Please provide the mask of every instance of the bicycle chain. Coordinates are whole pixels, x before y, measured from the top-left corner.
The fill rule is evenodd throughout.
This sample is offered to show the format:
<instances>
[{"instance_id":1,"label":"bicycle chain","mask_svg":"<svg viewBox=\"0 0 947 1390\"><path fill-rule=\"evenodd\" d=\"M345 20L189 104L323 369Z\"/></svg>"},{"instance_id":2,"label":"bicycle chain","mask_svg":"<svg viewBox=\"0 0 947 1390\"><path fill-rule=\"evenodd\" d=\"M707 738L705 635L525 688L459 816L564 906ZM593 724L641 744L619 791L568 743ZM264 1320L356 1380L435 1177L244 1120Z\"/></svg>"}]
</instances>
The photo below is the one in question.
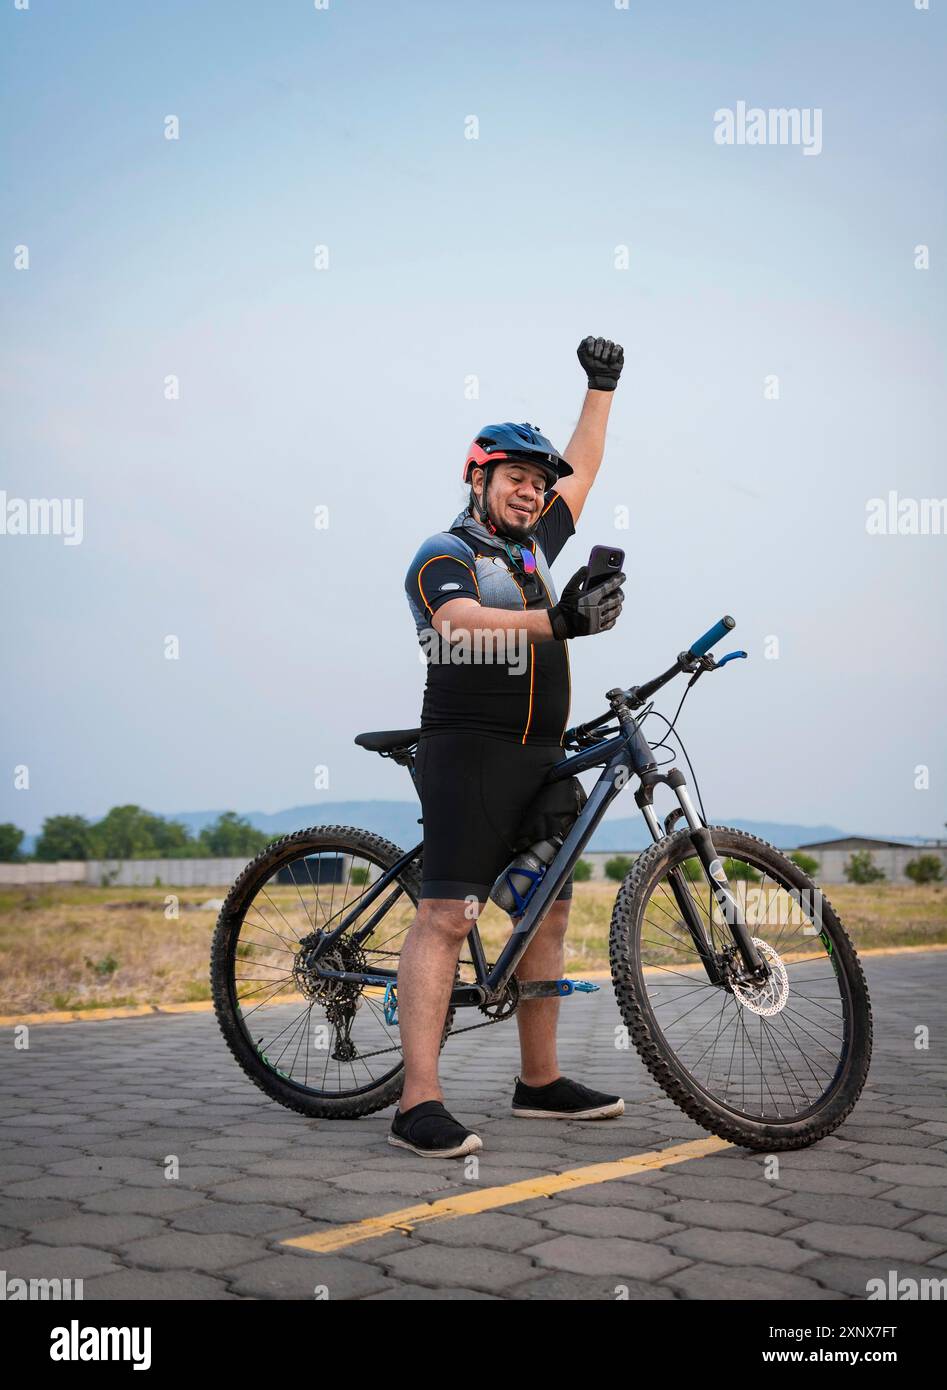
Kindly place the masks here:
<instances>
[{"instance_id":1,"label":"bicycle chain","mask_svg":"<svg viewBox=\"0 0 947 1390\"><path fill-rule=\"evenodd\" d=\"M489 1026L505 1021L507 1017L487 1019L483 1024L469 1025L463 1028L450 1030L449 1036L453 1037L465 1032ZM358 1060L361 1060L399 1050L401 1049L397 1045L384 1049L380 1049L367 1053L358 1053Z\"/></svg>"},{"instance_id":2,"label":"bicycle chain","mask_svg":"<svg viewBox=\"0 0 947 1390\"><path fill-rule=\"evenodd\" d=\"M456 1036L468 1031L472 1031L506 1021L515 1012L515 1008L509 1013L493 1018L488 1018L482 1023L450 1030L449 1036ZM395 1051L399 1051L400 1047L396 1045L385 1049L378 1049L368 1053L359 1053L359 1060L364 1060L375 1056L382 1055ZM392 956L400 954L396 952L386 952L379 950L371 954Z\"/></svg>"}]
</instances>

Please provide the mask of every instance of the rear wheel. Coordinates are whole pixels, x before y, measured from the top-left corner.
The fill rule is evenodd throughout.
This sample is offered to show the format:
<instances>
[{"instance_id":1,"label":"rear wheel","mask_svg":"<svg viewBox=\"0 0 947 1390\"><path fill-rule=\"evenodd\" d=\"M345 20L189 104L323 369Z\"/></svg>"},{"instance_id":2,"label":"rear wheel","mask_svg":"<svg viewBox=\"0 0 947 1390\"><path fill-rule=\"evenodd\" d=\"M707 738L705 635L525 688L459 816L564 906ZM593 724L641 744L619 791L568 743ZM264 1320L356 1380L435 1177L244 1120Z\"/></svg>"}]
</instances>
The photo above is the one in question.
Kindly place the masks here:
<instances>
[{"instance_id":1,"label":"rear wheel","mask_svg":"<svg viewBox=\"0 0 947 1390\"><path fill-rule=\"evenodd\" d=\"M216 1014L228 1046L247 1075L274 1100L306 1116L353 1118L384 1108L398 1100L403 1086L403 1061L398 1026L386 1021L383 985L325 978L319 971L370 973L381 968L396 972L404 938L413 921L420 892L420 857L406 865L375 901L362 910L360 903L379 875L402 858L402 851L382 838L352 827L324 826L300 831L270 845L236 880L220 913L212 945L211 984ZM336 945L316 962L311 955L315 942L351 913L352 920ZM354 937L371 920L372 929L361 942ZM449 1030L454 1010L448 1009L442 1044Z\"/></svg>"},{"instance_id":2,"label":"rear wheel","mask_svg":"<svg viewBox=\"0 0 947 1390\"><path fill-rule=\"evenodd\" d=\"M805 1147L834 1130L852 1110L863 1088L871 1056L872 1019L865 979L853 945L832 906L802 870L766 842L738 830L710 826L712 839L750 933L772 969L761 987L743 981L733 939L706 882L687 830L665 838L642 854L622 885L612 916L609 954L618 1007L646 1067L670 1097L704 1128L736 1144L767 1152ZM707 941L721 965L724 982L715 986L707 975L675 895L675 886L693 902Z\"/></svg>"}]
</instances>

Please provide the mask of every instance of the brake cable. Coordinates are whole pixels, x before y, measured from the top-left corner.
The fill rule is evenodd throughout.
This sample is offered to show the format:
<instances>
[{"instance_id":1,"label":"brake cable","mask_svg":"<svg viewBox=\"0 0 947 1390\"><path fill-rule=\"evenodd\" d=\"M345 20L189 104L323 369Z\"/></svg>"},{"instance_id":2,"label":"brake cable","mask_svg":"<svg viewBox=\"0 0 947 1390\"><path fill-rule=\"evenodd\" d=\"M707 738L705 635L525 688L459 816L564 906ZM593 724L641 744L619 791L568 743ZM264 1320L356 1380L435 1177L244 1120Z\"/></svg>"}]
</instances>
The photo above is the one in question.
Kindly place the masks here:
<instances>
[{"instance_id":1,"label":"brake cable","mask_svg":"<svg viewBox=\"0 0 947 1390\"><path fill-rule=\"evenodd\" d=\"M679 745L688 768L703 821L707 825L707 818L703 803L698 781L692 764L682 739L675 727L685 701L696 680L703 672L704 667L693 675L685 689L673 718L670 722L660 711L649 708L645 713L652 714L661 719L667 726L667 733L662 737L673 736ZM664 747L668 746L662 742L656 747Z\"/></svg>"}]
</instances>

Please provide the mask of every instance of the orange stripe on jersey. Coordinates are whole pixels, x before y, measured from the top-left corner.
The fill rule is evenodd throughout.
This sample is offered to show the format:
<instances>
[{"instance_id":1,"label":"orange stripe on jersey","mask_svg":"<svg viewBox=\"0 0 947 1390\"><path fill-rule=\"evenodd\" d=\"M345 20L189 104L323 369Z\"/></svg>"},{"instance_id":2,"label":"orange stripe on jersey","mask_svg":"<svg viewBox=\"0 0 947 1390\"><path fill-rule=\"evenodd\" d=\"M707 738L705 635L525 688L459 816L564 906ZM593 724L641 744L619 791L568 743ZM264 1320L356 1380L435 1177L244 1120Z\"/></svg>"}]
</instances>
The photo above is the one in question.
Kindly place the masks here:
<instances>
[{"instance_id":1,"label":"orange stripe on jersey","mask_svg":"<svg viewBox=\"0 0 947 1390\"><path fill-rule=\"evenodd\" d=\"M442 559L452 560L468 570L472 577L477 591L478 601L480 597L480 592L475 572L466 564L455 556L449 555L438 555L425 562L419 571L417 581L420 594L425 606L433 617L433 610L425 595L421 581L424 569L430 564Z\"/></svg>"},{"instance_id":2,"label":"orange stripe on jersey","mask_svg":"<svg viewBox=\"0 0 947 1390\"><path fill-rule=\"evenodd\" d=\"M531 722L533 707L535 668L535 659L534 644L530 643L530 690L529 699L528 716L525 729L521 740L521 744L525 744Z\"/></svg>"},{"instance_id":3,"label":"orange stripe on jersey","mask_svg":"<svg viewBox=\"0 0 947 1390\"><path fill-rule=\"evenodd\" d=\"M525 743L532 719L535 669L535 660L534 643L529 643L530 669L530 690L527 721L520 744ZM510 573L520 592L524 609L528 607L524 591L519 585L515 575L511 569Z\"/></svg>"}]
</instances>

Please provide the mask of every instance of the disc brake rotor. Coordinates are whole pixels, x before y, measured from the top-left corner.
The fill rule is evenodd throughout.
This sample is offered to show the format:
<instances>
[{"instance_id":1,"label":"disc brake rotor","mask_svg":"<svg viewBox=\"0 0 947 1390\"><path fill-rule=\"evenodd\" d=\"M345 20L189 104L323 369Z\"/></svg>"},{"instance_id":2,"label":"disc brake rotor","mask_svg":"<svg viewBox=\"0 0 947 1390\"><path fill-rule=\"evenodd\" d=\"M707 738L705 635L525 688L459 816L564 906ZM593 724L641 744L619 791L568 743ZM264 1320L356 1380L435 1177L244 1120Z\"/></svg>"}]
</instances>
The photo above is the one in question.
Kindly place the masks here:
<instances>
[{"instance_id":1,"label":"disc brake rotor","mask_svg":"<svg viewBox=\"0 0 947 1390\"><path fill-rule=\"evenodd\" d=\"M788 1002L789 992L788 973L778 954L769 943L757 938L751 939L771 970L769 976L760 984L730 980L733 993L744 1007L755 1014L768 1017L780 1013Z\"/></svg>"}]
</instances>

